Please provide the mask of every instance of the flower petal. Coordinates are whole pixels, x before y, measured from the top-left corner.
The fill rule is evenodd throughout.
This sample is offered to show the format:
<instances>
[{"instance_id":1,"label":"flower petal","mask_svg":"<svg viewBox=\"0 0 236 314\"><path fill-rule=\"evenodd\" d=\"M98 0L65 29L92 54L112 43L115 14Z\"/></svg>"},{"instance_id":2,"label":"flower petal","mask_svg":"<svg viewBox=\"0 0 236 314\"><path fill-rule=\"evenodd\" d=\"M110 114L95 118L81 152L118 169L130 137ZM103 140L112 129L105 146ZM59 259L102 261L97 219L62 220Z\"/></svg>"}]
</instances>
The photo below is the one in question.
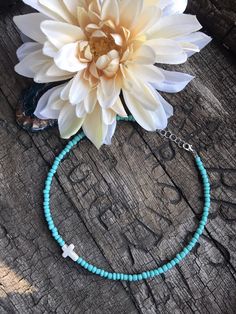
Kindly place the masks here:
<instances>
[{"instance_id":1,"label":"flower petal","mask_svg":"<svg viewBox=\"0 0 236 314\"><path fill-rule=\"evenodd\" d=\"M114 122L110 125L107 127L107 132L105 137L103 141L103 144L110 145L111 145L112 141L112 138L115 132L117 124L117 122L115 119Z\"/></svg>"},{"instance_id":2,"label":"flower petal","mask_svg":"<svg viewBox=\"0 0 236 314\"><path fill-rule=\"evenodd\" d=\"M44 15L40 13L32 13L30 14L16 16L13 18L14 22L19 29L23 33L28 37L34 40L35 41L43 44L45 42L46 38L46 37L43 33L40 28L40 24L48 18Z\"/></svg>"},{"instance_id":3,"label":"flower petal","mask_svg":"<svg viewBox=\"0 0 236 314\"><path fill-rule=\"evenodd\" d=\"M118 1L116 0L103 0L102 5L101 19L104 21L109 20L113 21L117 26L119 23L119 8Z\"/></svg>"},{"instance_id":4,"label":"flower petal","mask_svg":"<svg viewBox=\"0 0 236 314\"><path fill-rule=\"evenodd\" d=\"M183 13L186 9L187 8L188 0L177 0L179 1L173 0L169 1L163 0L160 1L163 3L163 14L168 16L169 15L179 14Z\"/></svg>"},{"instance_id":5,"label":"flower petal","mask_svg":"<svg viewBox=\"0 0 236 314\"><path fill-rule=\"evenodd\" d=\"M38 0L23 0L24 3L30 6L36 10L53 19L61 21L63 21L65 20L54 12L50 10L44 6L40 4Z\"/></svg>"},{"instance_id":6,"label":"flower petal","mask_svg":"<svg viewBox=\"0 0 236 314\"><path fill-rule=\"evenodd\" d=\"M51 1L45 0L38 0L39 3L50 12L53 12L63 20L69 23L71 23L75 22L75 21L70 13L66 8L66 7L62 1L60 0L49 0Z\"/></svg>"},{"instance_id":7,"label":"flower petal","mask_svg":"<svg viewBox=\"0 0 236 314\"><path fill-rule=\"evenodd\" d=\"M124 1L120 1L120 24L128 29L130 29L134 24L140 15L142 11L143 5L143 0L128 0Z\"/></svg>"},{"instance_id":8,"label":"flower petal","mask_svg":"<svg viewBox=\"0 0 236 314\"><path fill-rule=\"evenodd\" d=\"M84 120L84 118L78 118L76 114L76 107L72 105L68 102L66 102L63 108L60 112L58 120L58 124L60 133L62 138L67 139L71 138L74 135L80 130L83 124Z\"/></svg>"},{"instance_id":9,"label":"flower petal","mask_svg":"<svg viewBox=\"0 0 236 314\"><path fill-rule=\"evenodd\" d=\"M99 149L103 143L107 133L107 130L108 126L107 126L103 123L102 116L102 111L98 103L95 107L94 111L90 114L87 115L84 121L83 126L83 130L85 134L92 142L95 146Z\"/></svg>"},{"instance_id":10,"label":"flower petal","mask_svg":"<svg viewBox=\"0 0 236 314\"><path fill-rule=\"evenodd\" d=\"M61 22L55 21L45 21L41 23L41 28L42 32L46 35L48 39L53 45L59 49L63 47L64 45L85 39L85 36L83 32L80 27L73 25Z\"/></svg>"},{"instance_id":11,"label":"flower petal","mask_svg":"<svg viewBox=\"0 0 236 314\"><path fill-rule=\"evenodd\" d=\"M161 17L162 11L156 6L147 6L149 7L145 7L142 12L137 21L133 27L133 31L135 34L136 35L140 34L144 34L147 30L156 24Z\"/></svg>"},{"instance_id":12,"label":"flower petal","mask_svg":"<svg viewBox=\"0 0 236 314\"><path fill-rule=\"evenodd\" d=\"M60 103L60 94L61 90L65 87L63 85L59 87L57 86L48 90L47 92L43 94L43 96L39 99L34 115L40 119L58 119L60 111L60 110L64 104L62 100ZM59 106L58 107L58 101L59 102ZM55 105L56 102L56 107Z\"/></svg>"},{"instance_id":13,"label":"flower petal","mask_svg":"<svg viewBox=\"0 0 236 314\"><path fill-rule=\"evenodd\" d=\"M178 14L180 15L167 16L163 17L157 24L148 31L148 35L150 39L157 38L174 38L190 34L191 33L199 30L202 28L201 24L197 20L196 16L184 14Z\"/></svg>"},{"instance_id":14,"label":"flower petal","mask_svg":"<svg viewBox=\"0 0 236 314\"><path fill-rule=\"evenodd\" d=\"M167 71L159 68L159 69L165 78L163 81L160 81L152 82L152 86L153 86L158 90L164 92L172 93L176 93L182 91L194 78L193 76L183 73L171 71Z\"/></svg>"},{"instance_id":15,"label":"flower petal","mask_svg":"<svg viewBox=\"0 0 236 314\"><path fill-rule=\"evenodd\" d=\"M131 61L135 63L142 64L154 64L156 59L155 53L153 49L149 46L145 45L143 45L135 51L132 55L132 57Z\"/></svg>"},{"instance_id":16,"label":"flower petal","mask_svg":"<svg viewBox=\"0 0 236 314\"><path fill-rule=\"evenodd\" d=\"M41 48L42 50L42 44L37 43L33 42L26 42L19 48L18 48L17 52L17 56L19 60L20 61L24 59L24 58L30 54L40 50Z\"/></svg>"},{"instance_id":17,"label":"flower petal","mask_svg":"<svg viewBox=\"0 0 236 314\"><path fill-rule=\"evenodd\" d=\"M70 72L74 73L82 70L86 68L87 67L87 63L82 63L77 56L78 50L78 43L76 42L74 43L66 44L65 46L61 48L55 56L54 59L56 65L61 69Z\"/></svg>"},{"instance_id":18,"label":"flower petal","mask_svg":"<svg viewBox=\"0 0 236 314\"><path fill-rule=\"evenodd\" d=\"M49 60L48 57L47 57L43 55L41 50L38 50L28 55L18 63L15 67L15 71L19 74L25 76L25 77L34 78L35 75L42 67L43 66L48 63Z\"/></svg>"},{"instance_id":19,"label":"flower petal","mask_svg":"<svg viewBox=\"0 0 236 314\"><path fill-rule=\"evenodd\" d=\"M193 44L195 48L196 49L189 49L186 52L188 56L189 57L193 55L194 53L199 51L205 47L205 46L211 42L212 38L201 32L196 32L187 36L181 37L175 39L178 43L182 45L185 50L185 47L186 43L189 44ZM197 46L197 50L196 48Z\"/></svg>"},{"instance_id":20,"label":"flower petal","mask_svg":"<svg viewBox=\"0 0 236 314\"><path fill-rule=\"evenodd\" d=\"M115 103L119 97L121 89L120 83L118 79L115 77L109 79L101 76L100 83L97 88L97 98L99 103L101 107L106 109L112 107Z\"/></svg>"},{"instance_id":21,"label":"flower petal","mask_svg":"<svg viewBox=\"0 0 236 314\"><path fill-rule=\"evenodd\" d=\"M146 45L151 46L156 55L154 64L155 63L170 64L181 64L187 61L187 54L179 43L174 40L170 39L165 39L159 38L161 39L156 39L150 40L146 42Z\"/></svg>"},{"instance_id":22,"label":"flower petal","mask_svg":"<svg viewBox=\"0 0 236 314\"><path fill-rule=\"evenodd\" d=\"M82 76L82 72L79 72L73 79L69 94L69 99L71 103L71 104L76 105L84 101L84 100L87 96L90 90L90 86L88 82L89 81L85 81Z\"/></svg>"},{"instance_id":23,"label":"flower petal","mask_svg":"<svg viewBox=\"0 0 236 314\"><path fill-rule=\"evenodd\" d=\"M144 108L136 98L135 96L125 91L123 93L126 104L131 113L135 119L142 127L148 131L155 131L158 129L165 129L167 126L167 117L165 111L160 102L156 111L150 111Z\"/></svg>"}]
</instances>

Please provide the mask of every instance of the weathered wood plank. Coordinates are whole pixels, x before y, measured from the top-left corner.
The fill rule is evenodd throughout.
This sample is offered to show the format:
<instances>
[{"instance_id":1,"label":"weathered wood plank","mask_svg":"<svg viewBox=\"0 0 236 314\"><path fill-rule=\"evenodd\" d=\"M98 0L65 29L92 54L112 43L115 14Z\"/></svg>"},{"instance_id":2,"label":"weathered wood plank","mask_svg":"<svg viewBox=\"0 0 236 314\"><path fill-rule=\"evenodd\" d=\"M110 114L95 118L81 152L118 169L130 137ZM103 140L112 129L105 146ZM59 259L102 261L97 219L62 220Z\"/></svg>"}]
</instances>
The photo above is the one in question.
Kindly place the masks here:
<instances>
[{"instance_id":1,"label":"weathered wood plank","mask_svg":"<svg viewBox=\"0 0 236 314\"><path fill-rule=\"evenodd\" d=\"M90 275L69 261L65 262L60 256L61 252L51 238L44 222L41 191L48 167L65 142L59 139L57 129L40 134L28 134L16 127L14 119L14 109L21 91L28 82L14 73L13 66L16 62L15 51L20 41L9 14L0 20L0 85L0 235L0 309L2 313L194 313L235 313L236 293L235 200L235 69L229 56L214 44L180 68L197 76L196 80L182 94L167 96L175 106L176 114L170 125L172 130L193 142L201 153L212 178L214 203L209 224L198 247L181 265L164 276L146 282L129 284L108 282ZM158 135L145 132L135 125L124 123L119 126L112 146L102 148L99 152L86 140L63 162L53 186L53 213L61 231L69 242L73 241L81 254L90 261L110 270L127 272L144 270L157 265L172 257L188 239L196 226L202 203L200 185L191 157L161 139Z\"/></svg>"},{"instance_id":2,"label":"weathered wood plank","mask_svg":"<svg viewBox=\"0 0 236 314\"><path fill-rule=\"evenodd\" d=\"M223 1L219 0L189 0L188 5L187 11L191 13L196 15L200 21L207 29L213 36L215 38L226 47L236 53L236 34L235 36L236 28L236 4L235 0L227 0Z\"/></svg>"}]
</instances>

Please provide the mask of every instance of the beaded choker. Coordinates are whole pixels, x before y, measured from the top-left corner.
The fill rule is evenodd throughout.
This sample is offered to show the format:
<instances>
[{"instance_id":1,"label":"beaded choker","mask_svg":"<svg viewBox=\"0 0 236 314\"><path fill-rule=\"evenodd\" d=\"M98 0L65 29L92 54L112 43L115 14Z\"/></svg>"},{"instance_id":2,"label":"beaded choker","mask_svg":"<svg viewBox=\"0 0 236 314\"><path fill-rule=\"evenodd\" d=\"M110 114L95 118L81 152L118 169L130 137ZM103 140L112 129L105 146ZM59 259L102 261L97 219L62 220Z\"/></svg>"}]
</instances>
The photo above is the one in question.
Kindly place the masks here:
<instances>
[{"instance_id":1,"label":"beaded choker","mask_svg":"<svg viewBox=\"0 0 236 314\"><path fill-rule=\"evenodd\" d=\"M61 247L63 252L62 256L65 258L69 257L71 259L76 263L90 272L101 277L111 280L128 281L138 281L148 279L162 274L168 271L181 262L191 251L196 245L199 239L202 234L207 223L209 213L211 197L210 196L210 185L208 176L200 157L191 145L180 139L169 131L164 130L159 132L160 135L176 143L181 148L189 152L193 155L197 167L201 175L203 187L204 199L203 213L198 226L192 238L182 251L177 253L175 257L167 263L155 269L145 271L135 274L127 274L123 273L109 272L94 265L86 261L74 251L76 247L72 244L68 245L63 238L53 220L50 208L50 193L52 180L61 162L72 149L76 145L84 139L85 135L82 133L78 135L68 143L61 153L55 158L53 165L48 173L48 175L45 183L44 196L44 212L48 227L51 232L53 237ZM133 117L129 116L128 118L124 118L118 117L117 121L134 121Z\"/></svg>"}]
</instances>

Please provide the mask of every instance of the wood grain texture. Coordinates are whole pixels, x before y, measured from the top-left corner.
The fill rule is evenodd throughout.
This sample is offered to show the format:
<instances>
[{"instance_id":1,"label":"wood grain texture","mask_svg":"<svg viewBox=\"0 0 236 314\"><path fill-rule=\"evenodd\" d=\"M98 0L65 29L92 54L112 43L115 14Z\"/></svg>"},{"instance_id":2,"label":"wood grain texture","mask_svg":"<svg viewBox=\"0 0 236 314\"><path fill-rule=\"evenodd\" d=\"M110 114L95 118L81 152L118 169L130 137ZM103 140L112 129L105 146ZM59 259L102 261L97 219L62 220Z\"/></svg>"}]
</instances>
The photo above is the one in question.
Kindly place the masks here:
<instances>
[{"instance_id":1,"label":"wood grain texture","mask_svg":"<svg viewBox=\"0 0 236 314\"><path fill-rule=\"evenodd\" d=\"M0 313L110 313L115 314L122 313L187 313L234 314L236 306L236 215L235 102L235 88L236 70L230 55L214 43L184 65L175 68L193 74L196 78L183 93L165 96L175 107L175 115L171 120L169 128L194 144L199 151L209 172L213 188L213 204L208 225L197 247L181 265L161 277L138 283L120 283L106 281L89 274L71 262L62 259L60 250L51 237L44 221L42 206L42 190L47 171L55 156L66 145L59 137L56 129L37 134L26 133L15 125L15 107L21 91L30 82L14 74L13 66L16 62L15 51L20 44L20 39L12 20L12 16L26 10L20 5L10 13L1 16L0 21L0 223ZM189 154L178 149L155 134L145 132L135 124L121 123L118 128L112 146L104 147L98 152L88 141L83 141L62 164L54 181L52 198L53 214L61 232L69 243L73 241L81 255L90 261L109 270L124 272L142 271L157 266L173 256L189 238L196 227L202 207L202 197L200 181L192 159Z\"/></svg>"},{"instance_id":2,"label":"wood grain texture","mask_svg":"<svg viewBox=\"0 0 236 314\"><path fill-rule=\"evenodd\" d=\"M234 0L189 0L187 10L189 13L196 14L201 23L218 41L228 49L235 53L236 53L236 1Z\"/></svg>"}]
</instances>

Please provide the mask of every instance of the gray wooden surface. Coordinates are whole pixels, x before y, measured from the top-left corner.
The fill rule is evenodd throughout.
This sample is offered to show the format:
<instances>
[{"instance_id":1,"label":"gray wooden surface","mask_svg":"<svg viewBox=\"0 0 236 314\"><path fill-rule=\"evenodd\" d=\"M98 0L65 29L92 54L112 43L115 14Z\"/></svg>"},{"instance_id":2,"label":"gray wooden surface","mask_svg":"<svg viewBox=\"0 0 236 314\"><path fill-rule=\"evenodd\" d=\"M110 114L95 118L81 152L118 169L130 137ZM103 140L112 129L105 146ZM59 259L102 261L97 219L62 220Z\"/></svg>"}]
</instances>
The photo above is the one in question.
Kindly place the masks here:
<instances>
[{"instance_id":1,"label":"gray wooden surface","mask_svg":"<svg viewBox=\"0 0 236 314\"><path fill-rule=\"evenodd\" d=\"M55 156L64 147L65 142L60 140L56 129L38 134L27 133L17 127L15 121L15 107L22 89L31 82L14 74L13 67L16 62L15 51L20 44L19 36L12 22L13 15L25 12L25 7L17 6L9 13L0 16L0 213L0 313L130 313L198 313L231 314L236 313L236 201L235 119L236 71L231 55L214 43L178 69L193 74L197 77L185 91L177 95L165 95L175 107L175 114L170 123L171 129L195 145L199 151L209 172L212 184L212 205L209 223L196 249L177 267L161 277L137 283L123 283L106 281L89 274L71 262L62 259L60 250L48 232L43 216L42 203L42 190L47 171ZM70 158L64 161L53 184L52 208L55 220L66 240L75 244L80 254L88 260L111 271L127 272L142 271L155 267L169 259L185 244L196 228L202 207L202 196L199 177L189 154L162 140L157 134L147 133L134 124L120 123L112 145L98 151L86 140L70 154Z\"/></svg>"}]
</instances>

